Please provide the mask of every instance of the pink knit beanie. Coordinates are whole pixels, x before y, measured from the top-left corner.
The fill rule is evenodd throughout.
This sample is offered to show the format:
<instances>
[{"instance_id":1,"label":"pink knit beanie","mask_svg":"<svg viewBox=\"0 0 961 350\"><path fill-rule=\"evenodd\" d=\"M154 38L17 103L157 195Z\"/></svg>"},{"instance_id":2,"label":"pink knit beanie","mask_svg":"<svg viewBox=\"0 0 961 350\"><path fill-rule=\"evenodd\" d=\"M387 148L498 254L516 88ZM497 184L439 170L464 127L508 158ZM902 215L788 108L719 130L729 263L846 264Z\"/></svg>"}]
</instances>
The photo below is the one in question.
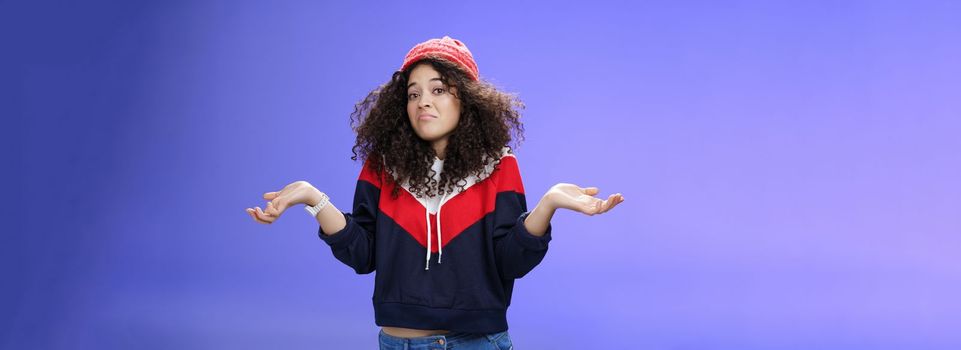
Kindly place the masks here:
<instances>
[{"instance_id":1,"label":"pink knit beanie","mask_svg":"<svg viewBox=\"0 0 961 350\"><path fill-rule=\"evenodd\" d=\"M412 64L420 60L427 58L442 58L455 64L461 68L471 79L475 81L479 79L479 74L477 66L470 51L461 41L445 36L440 39L431 39L416 45L408 52L400 69L402 71L406 69Z\"/></svg>"}]
</instances>

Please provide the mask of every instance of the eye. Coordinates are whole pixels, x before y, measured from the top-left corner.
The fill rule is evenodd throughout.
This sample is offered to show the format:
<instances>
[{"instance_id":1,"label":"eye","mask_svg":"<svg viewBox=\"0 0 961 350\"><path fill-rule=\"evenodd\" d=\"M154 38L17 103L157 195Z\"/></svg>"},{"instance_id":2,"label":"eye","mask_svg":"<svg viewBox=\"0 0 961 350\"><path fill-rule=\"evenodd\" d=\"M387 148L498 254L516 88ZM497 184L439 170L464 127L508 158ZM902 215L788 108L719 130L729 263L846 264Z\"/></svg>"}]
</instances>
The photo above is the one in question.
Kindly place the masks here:
<instances>
[{"instance_id":1,"label":"eye","mask_svg":"<svg viewBox=\"0 0 961 350\"><path fill-rule=\"evenodd\" d=\"M443 88L434 88L433 91L436 94L442 94L447 91Z\"/></svg>"},{"instance_id":2,"label":"eye","mask_svg":"<svg viewBox=\"0 0 961 350\"><path fill-rule=\"evenodd\" d=\"M418 94L416 93L409 93L408 96L409 100L413 100L417 98Z\"/></svg>"}]
</instances>

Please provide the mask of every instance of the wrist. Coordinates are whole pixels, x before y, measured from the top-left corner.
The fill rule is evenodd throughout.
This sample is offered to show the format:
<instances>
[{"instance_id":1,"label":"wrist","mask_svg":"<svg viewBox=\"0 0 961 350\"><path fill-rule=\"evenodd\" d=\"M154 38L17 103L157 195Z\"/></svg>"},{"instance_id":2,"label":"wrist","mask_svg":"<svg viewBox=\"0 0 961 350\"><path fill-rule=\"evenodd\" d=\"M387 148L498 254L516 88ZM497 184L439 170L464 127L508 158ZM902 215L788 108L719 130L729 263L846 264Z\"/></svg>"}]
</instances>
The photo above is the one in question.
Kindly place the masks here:
<instances>
[{"instance_id":1,"label":"wrist","mask_svg":"<svg viewBox=\"0 0 961 350\"><path fill-rule=\"evenodd\" d=\"M305 207L304 208L311 216L316 218L319 213L323 210L329 207L329 197L325 194L318 191L320 197L315 201L312 200L315 198L311 198L312 201L316 203L316 204L305 203Z\"/></svg>"},{"instance_id":2,"label":"wrist","mask_svg":"<svg viewBox=\"0 0 961 350\"><path fill-rule=\"evenodd\" d=\"M304 203L307 206L315 206L320 203L324 195L321 191L311 186L310 193L306 199Z\"/></svg>"},{"instance_id":3,"label":"wrist","mask_svg":"<svg viewBox=\"0 0 961 350\"><path fill-rule=\"evenodd\" d=\"M552 214L556 211L558 207L557 207L555 198L554 194L549 191L549 192L542 196L535 209L540 208L548 213Z\"/></svg>"},{"instance_id":4,"label":"wrist","mask_svg":"<svg viewBox=\"0 0 961 350\"><path fill-rule=\"evenodd\" d=\"M546 193L537 204L535 208L529 212L524 221L524 225L526 229L531 235L539 237L545 235L550 226L550 222L556 210L553 197Z\"/></svg>"}]
</instances>

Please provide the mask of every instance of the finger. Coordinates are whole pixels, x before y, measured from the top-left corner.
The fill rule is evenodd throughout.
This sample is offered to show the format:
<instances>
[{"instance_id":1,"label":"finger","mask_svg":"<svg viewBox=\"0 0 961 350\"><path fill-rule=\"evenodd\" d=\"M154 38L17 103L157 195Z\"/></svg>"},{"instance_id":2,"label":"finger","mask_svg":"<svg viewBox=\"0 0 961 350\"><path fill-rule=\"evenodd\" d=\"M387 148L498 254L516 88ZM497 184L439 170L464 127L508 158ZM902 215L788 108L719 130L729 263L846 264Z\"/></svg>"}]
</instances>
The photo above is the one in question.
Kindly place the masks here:
<instances>
[{"instance_id":1,"label":"finger","mask_svg":"<svg viewBox=\"0 0 961 350\"><path fill-rule=\"evenodd\" d=\"M607 211L609 210L619 203L620 203L621 198L621 194L620 193L616 193L607 197L607 208L603 211Z\"/></svg>"},{"instance_id":2,"label":"finger","mask_svg":"<svg viewBox=\"0 0 961 350\"><path fill-rule=\"evenodd\" d=\"M616 206L624 201L623 196L620 194L616 194L612 196L611 203L607 209L603 211L606 212L610 210Z\"/></svg>"},{"instance_id":3,"label":"finger","mask_svg":"<svg viewBox=\"0 0 961 350\"><path fill-rule=\"evenodd\" d=\"M267 222L268 223L272 223L278 218L264 212L261 208L257 207L256 208L257 212L256 213L258 217L262 220Z\"/></svg>"},{"instance_id":4,"label":"finger","mask_svg":"<svg viewBox=\"0 0 961 350\"><path fill-rule=\"evenodd\" d=\"M622 194L620 193L616 193L614 196L614 203L612 204L612 208L617 205L623 202L624 200L624 198Z\"/></svg>"},{"instance_id":5,"label":"finger","mask_svg":"<svg viewBox=\"0 0 961 350\"><path fill-rule=\"evenodd\" d=\"M585 188L581 188L581 192L582 190L585 194L592 195L592 196L597 194L598 192L599 194L599 189L596 187L589 187Z\"/></svg>"},{"instance_id":6,"label":"finger","mask_svg":"<svg viewBox=\"0 0 961 350\"><path fill-rule=\"evenodd\" d=\"M276 192L270 192L264 193L263 198L266 200L271 200L277 197L279 193L279 191L274 191Z\"/></svg>"},{"instance_id":7,"label":"finger","mask_svg":"<svg viewBox=\"0 0 961 350\"><path fill-rule=\"evenodd\" d=\"M278 197L273 199L270 203L277 212L278 216L285 211L287 207L286 203L287 201L283 199L285 197Z\"/></svg>"},{"instance_id":8,"label":"finger","mask_svg":"<svg viewBox=\"0 0 961 350\"><path fill-rule=\"evenodd\" d=\"M257 222L263 224L270 224L270 222L265 221L257 217L255 212L251 212L251 217Z\"/></svg>"},{"instance_id":9,"label":"finger","mask_svg":"<svg viewBox=\"0 0 961 350\"><path fill-rule=\"evenodd\" d=\"M262 220L267 222L268 223L272 223L277 218L268 215L262 211L263 210L259 207L255 207L257 217Z\"/></svg>"},{"instance_id":10,"label":"finger","mask_svg":"<svg viewBox=\"0 0 961 350\"><path fill-rule=\"evenodd\" d=\"M591 198L590 202L583 205L581 212L591 216L597 213L600 207L601 200L595 198Z\"/></svg>"},{"instance_id":11,"label":"finger","mask_svg":"<svg viewBox=\"0 0 961 350\"><path fill-rule=\"evenodd\" d=\"M256 222L264 224L269 224L269 222L264 221L258 218L254 209L248 208L247 207L246 211Z\"/></svg>"},{"instance_id":12,"label":"finger","mask_svg":"<svg viewBox=\"0 0 961 350\"><path fill-rule=\"evenodd\" d=\"M258 210L260 210L260 213L264 215L262 216L269 217L273 217L275 218L277 216L267 212L268 208L266 205L263 209L258 208L260 207L254 207Z\"/></svg>"},{"instance_id":13,"label":"finger","mask_svg":"<svg viewBox=\"0 0 961 350\"><path fill-rule=\"evenodd\" d=\"M606 211L609 211L615 207L622 202L619 200L615 201L613 203Z\"/></svg>"},{"instance_id":14,"label":"finger","mask_svg":"<svg viewBox=\"0 0 961 350\"><path fill-rule=\"evenodd\" d=\"M601 214L609 210L616 200L616 195L610 195L607 200L600 201L598 211L597 209L596 214Z\"/></svg>"},{"instance_id":15,"label":"finger","mask_svg":"<svg viewBox=\"0 0 961 350\"><path fill-rule=\"evenodd\" d=\"M600 212L602 213L606 212L612 208L612 207L618 203L618 196L617 194L613 194L608 197L608 198L604 203L604 204L601 211Z\"/></svg>"},{"instance_id":16,"label":"finger","mask_svg":"<svg viewBox=\"0 0 961 350\"><path fill-rule=\"evenodd\" d=\"M284 212L284 209L276 203L284 201L282 201L278 199L273 200L275 201L268 202L268 209L272 210L268 214L278 217Z\"/></svg>"},{"instance_id":17,"label":"finger","mask_svg":"<svg viewBox=\"0 0 961 350\"><path fill-rule=\"evenodd\" d=\"M273 202L267 202L266 208L265 208L264 212L272 216L279 216L280 213L278 212L276 208L273 204Z\"/></svg>"}]
</instances>

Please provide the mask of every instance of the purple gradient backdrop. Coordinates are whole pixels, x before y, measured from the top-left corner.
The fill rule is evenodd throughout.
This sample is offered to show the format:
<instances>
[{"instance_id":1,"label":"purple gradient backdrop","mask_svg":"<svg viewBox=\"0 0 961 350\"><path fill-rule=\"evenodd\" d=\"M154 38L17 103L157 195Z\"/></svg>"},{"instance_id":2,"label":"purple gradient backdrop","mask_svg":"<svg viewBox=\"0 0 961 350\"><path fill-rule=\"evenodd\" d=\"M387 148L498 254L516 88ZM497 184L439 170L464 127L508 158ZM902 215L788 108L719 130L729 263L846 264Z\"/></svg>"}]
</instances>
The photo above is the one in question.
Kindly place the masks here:
<instances>
[{"instance_id":1,"label":"purple gradient backdrop","mask_svg":"<svg viewBox=\"0 0 961 350\"><path fill-rule=\"evenodd\" d=\"M553 220L555 238L545 262L518 282L508 319L518 349L581 348L716 349L956 349L961 345L961 3L860 1L591 3L358 3L185 1L148 3L0 1L4 136L15 201L5 205L0 294L0 349L161 349L376 348L376 334L371 303L373 275L359 276L333 258L310 217L297 208L271 227L254 224L242 209L261 204L260 194L301 178L317 185L341 208L349 208L359 165L349 159L353 136L347 120L355 102L388 78L412 44L448 34L470 45L484 77L525 100L526 140L517 151L531 206L555 182L569 182L624 194L627 201L611 213L593 217L560 211Z\"/></svg>"}]
</instances>

